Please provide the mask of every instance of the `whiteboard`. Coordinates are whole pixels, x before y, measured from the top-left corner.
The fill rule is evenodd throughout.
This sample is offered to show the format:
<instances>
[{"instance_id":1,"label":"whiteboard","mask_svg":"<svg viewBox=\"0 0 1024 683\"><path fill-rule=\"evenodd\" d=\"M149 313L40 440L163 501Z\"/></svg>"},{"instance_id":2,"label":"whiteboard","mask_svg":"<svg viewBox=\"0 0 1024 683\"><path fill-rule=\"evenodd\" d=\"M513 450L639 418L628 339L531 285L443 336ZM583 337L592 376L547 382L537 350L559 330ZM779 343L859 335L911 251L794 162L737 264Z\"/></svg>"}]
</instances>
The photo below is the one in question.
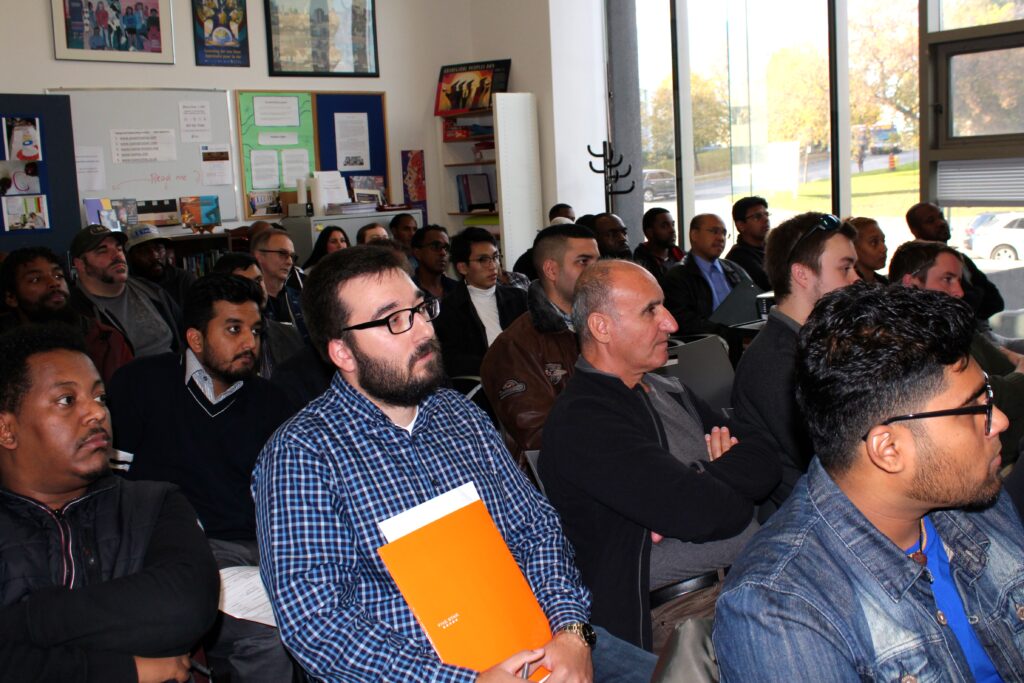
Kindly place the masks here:
<instances>
[{"instance_id":1,"label":"whiteboard","mask_svg":"<svg viewBox=\"0 0 1024 683\"><path fill-rule=\"evenodd\" d=\"M72 122L76 150L87 148L100 152L103 160L101 171L90 176L94 187L84 187L80 178L78 195L82 198L134 198L140 200L167 199L195 195L218 195L222 222L238 220L239 212L236 148L231 104L226 90L169 89L61 89L46 91L70 95ZM230 155L226 180L230 184L204 185L201 149L204 145L225 145ZM159 150L143 150L139 155L143 160L129 160L133 156L126 152L125 142L132 135L160 140ZM182 104L196 112L196 102L200 112L208 111L208 116L199 116L199 126L183 129L197 120L194 116L186 123L181 119ZM146 131L139 135L130 131Z\"/></svg>"}]
</instances>

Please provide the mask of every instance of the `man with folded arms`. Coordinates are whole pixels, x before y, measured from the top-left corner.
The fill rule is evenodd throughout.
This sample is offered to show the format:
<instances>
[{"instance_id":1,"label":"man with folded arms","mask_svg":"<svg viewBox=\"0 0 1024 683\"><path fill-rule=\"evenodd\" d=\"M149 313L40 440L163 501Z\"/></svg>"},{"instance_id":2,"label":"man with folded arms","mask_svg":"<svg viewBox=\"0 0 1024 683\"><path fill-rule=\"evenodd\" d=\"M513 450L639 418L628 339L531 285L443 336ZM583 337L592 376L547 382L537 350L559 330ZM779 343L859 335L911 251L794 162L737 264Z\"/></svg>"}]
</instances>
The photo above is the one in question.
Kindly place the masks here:
<instances>
[{"instance_id":1,"label":"man with folded arms","mask_svg":"<svg viewBox=\"0 0 1024 683\"><path fill-rule=\"evenodd\" d=\"M386 680L513 681L525 664L546 667L557 681L647 681L653 669L653 658L608 635L596 635L588 623L590 600L553 510L516 467L488 418L459 393L442 388L440 352L432 324L441 304L412 283L395 251L367 244L326 256L307 281L302 300L317 348L338 370L329 389L278 430L265 447L253 477L262 572L285 644L310 675L322 681ZM522 651L483 673L441 663L376 550L386 543L378 523L472 481L549 621L554 637L539 651Z\"/></svg>"},{"instance_id":2,"label":"man with folded arms","mask_svg":"<svg viewBox=\"0 0 1024 683\"><path fill-rule=\"evenodd\" d=\"M999 433L1007 427L1006 416L993 404L989 382L969 352L976 325L972 309L961 300L940 293L895 286L886 288L858 284L825 295L801 330L797 395L818 454L784 506L755 537L731 571L718 604L713 641L724 681L1019 681L1024 670L1024 530L1009 497L1001 494Z\"/></svg>"}]
</instances>

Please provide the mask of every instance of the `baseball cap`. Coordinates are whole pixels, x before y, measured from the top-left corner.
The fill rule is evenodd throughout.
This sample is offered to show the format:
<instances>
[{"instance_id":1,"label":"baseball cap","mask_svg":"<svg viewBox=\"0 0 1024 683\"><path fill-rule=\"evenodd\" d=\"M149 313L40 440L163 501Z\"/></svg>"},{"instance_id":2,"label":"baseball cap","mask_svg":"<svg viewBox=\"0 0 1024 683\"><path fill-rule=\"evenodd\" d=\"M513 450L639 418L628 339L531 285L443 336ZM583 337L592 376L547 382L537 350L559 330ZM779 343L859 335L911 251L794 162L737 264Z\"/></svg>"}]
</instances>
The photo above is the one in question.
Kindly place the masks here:
<instances>
[{"instance_id":1,"label":"baseball cap","mask_svg":"<svg viewBox=\"0 0 1024 683\"><path fill-rule=\"evenodd\" d=\"M140 223L128 227L126 234L127 238L126 250L129 251L135 247L146 242L158 239L169 241L169 238L161 235L156 227L150 224L144 223Z\"/></svg>"},{"instance_id":2,"label":"baseball cap","mask_svg":"<svg viewBox=\"0 0 1024 683\"><path fill-rule=\"evenodd\" d=\"M73 258L79 257L84 253L92 250L99 246L107 237L114 237L122 247L128 239L124 233L111 230L105 226L97 224L90 224L78 232L73 239L70 248L70 253Z\"/></svg>"}]
</instances>

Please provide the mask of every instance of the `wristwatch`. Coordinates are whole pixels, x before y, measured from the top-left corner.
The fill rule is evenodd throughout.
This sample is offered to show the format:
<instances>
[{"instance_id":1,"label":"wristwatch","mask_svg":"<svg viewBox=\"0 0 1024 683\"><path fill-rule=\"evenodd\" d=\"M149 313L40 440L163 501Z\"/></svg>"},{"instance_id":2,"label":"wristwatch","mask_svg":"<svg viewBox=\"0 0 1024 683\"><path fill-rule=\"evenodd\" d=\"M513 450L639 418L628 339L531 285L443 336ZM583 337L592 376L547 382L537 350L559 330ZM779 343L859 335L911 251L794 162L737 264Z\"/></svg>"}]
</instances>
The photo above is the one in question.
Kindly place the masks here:
<instances>
[{"instance_id":1,"label":"wristwatch","mask_svg":"<svg viewBox=\"0 0 1024 683\"><path fill-rule=\"evenodd\" d=\"M575 622L564 625L557 632L568 632L580 637L589 648L593 649L597 641L597 635L595 629L588 623Z\"/></svg>"}]
</instances>

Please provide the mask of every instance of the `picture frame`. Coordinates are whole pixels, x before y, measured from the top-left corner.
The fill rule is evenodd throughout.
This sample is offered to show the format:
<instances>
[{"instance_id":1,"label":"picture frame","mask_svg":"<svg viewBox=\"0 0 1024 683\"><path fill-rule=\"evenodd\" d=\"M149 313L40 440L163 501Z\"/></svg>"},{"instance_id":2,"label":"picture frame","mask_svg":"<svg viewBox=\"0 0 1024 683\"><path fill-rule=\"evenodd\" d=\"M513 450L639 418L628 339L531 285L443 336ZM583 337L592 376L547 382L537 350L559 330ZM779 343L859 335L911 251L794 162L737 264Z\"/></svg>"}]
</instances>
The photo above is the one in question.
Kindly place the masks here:
<instances>
[{"instance_id":1,"label":"picture frame","mask_svg":"<svg viewBox=\"0 0 1024 683\"><path fill-rule=\"evenodd\" d=\"M191 0L192 20L191 18L196 66L250 67L249 46L248 13L245 0Z\"/></svg>"},{"instance_id":2,"label":"picture frame","mask_svg":"<svg viewBox=\"0 0 1024 683\"><path fill-rule=\"evenodd\" d=\"M376 0L264 0L269 75L276 76L379 77L376 21L375 16Z\"/></svg>"},{"instance_id":3,"label":"picture frame","mask_svg":"<svg viewBox=\"0 0 1024 683\"><path fill-rule=\"evenodd\" d=\"M51 0L55 59L62 60L98 61L158 64L174 64L173 27L170 0ZM145 18L142 22L136 16L141 5Z\"/></svg>"}]
</instances>

